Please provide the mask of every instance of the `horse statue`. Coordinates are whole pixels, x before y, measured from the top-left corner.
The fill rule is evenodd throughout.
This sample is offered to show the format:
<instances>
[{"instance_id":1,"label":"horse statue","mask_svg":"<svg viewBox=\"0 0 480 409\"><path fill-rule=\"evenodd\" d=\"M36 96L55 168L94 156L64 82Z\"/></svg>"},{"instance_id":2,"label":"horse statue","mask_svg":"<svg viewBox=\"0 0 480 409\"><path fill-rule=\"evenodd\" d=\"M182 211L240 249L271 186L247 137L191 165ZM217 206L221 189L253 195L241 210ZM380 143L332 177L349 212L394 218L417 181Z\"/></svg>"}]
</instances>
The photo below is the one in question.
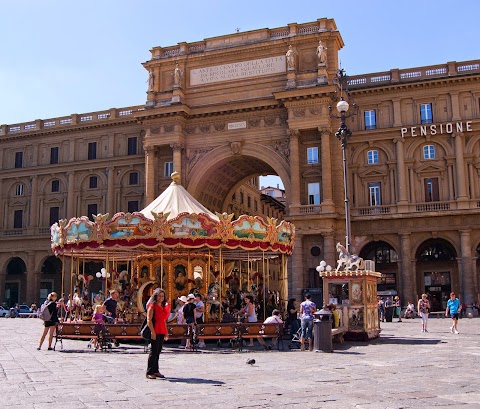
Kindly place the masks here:
<instances>
[{"instance_id":1,"label":"horse statue","mask_svg":"<svg viewBox=\"0 0 480 409\"><path fill-rule=\"evenodd\" d=\"M339 257L337 262L337 266L335 272L342 270L349 271L355 271L364 269L364 259L354 254L350 255L345 248L339 241L336 246L336 249L339 254Z\"/></svg>"}]
</instances>

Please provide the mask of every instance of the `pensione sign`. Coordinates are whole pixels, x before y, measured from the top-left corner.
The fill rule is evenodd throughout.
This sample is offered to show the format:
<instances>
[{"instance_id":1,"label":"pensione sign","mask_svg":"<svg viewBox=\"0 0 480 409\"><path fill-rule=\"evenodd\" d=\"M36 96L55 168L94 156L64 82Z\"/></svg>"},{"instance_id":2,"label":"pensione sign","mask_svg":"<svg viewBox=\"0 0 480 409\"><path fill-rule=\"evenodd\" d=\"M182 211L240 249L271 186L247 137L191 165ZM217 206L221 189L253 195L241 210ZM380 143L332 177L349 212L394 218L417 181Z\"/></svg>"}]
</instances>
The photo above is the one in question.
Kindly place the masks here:
<instances>
[{"instance_id":1,"label":"pensione sign","mask_svg":"<svg viewBox=\"0 0 480 409\"><path fill-rule=\"evenodd\" d=\"M472 132L472 121L467 121L463 122L453 122L437 124L425 125L409 127L401 127L401 134L402 138L409 136L413 137L418 136L422 136L442 134L450 134L454 132Z\"/></svg>"}]
</instances>

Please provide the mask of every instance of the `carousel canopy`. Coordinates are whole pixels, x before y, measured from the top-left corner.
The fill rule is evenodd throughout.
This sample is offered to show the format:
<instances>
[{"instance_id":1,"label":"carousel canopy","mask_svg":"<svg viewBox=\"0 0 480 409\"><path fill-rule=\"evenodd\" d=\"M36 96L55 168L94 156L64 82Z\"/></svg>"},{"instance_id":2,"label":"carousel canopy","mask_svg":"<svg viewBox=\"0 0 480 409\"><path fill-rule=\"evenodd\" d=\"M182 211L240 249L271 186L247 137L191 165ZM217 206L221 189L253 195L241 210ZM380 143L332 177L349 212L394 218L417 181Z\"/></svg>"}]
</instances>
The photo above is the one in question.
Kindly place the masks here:
<instances>
[{"instance_id":1,"label":"carousel canopy","mask_svg":"<svg viewBox=\"0 0 480 409\"><path fill-rule=\"evenodd\" d=\"M184 213L205 214L214 220L219 220L219 217L212 213L194 198L187 191L179 182L180 177L178 173L174 172L172 176L173 181L167 189L144 209L139 212L147 218L153 220L155 219L154 214L158 214L162 213L166 215L166 220L170 220L176 218L179 214Z\"/></svg>"},{"instance_id":2,"label":"carousel canopy","mask_svg":"<svg viewBox=\"0 0 480 409\"><path fill-rule=\"evenodd\" d=\"M146 252L153 253L168 249L200 249L212 250L223 249L227 252L238 250L257 252L291 254L293 250L294 236L294 225L283 220L277 225L277 219L246 215L232 221L234 214L213 214L197 201L179 184L179 174L172 174L173 182L158 198L140 212L128 213L118 213L108 220L108 214L93 215L94 221L85 216L60 221L51 226L51 246L55 255L78 256L94 259L103 259L110 254L118 260L127 259Z\"/></svg>"}]
</instances>

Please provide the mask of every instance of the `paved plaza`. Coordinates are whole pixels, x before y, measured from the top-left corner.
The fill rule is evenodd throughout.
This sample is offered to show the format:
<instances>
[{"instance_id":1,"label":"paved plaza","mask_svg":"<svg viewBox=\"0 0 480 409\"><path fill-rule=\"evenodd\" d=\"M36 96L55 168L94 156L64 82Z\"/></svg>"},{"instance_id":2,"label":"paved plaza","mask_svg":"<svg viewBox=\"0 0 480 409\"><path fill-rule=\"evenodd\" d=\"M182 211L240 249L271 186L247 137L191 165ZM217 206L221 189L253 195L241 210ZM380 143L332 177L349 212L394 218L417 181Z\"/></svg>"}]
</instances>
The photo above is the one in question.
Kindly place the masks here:
<instances>
[{"instance_id":1,"label":"paved plaza","mask_svg":"<svg viewBox=\"0 0 480 409\"><path fill-rule=\"evenodd\" d=\"M62 351L46 351L46 343L41 351L36 350L43 323L38 319L1 319L0 320L0 374L0 408L175 408L179 407L236 408L423 408L446 407L480 408L480 318L459 320L459 336L449 333L450 319L434 318L429 321L429 333L422 333L420 319L382 324L382 333L380 339L367 343L346 342L342 345L334 344L335 353L303 352L297 349L289 350L285 340L286 351L265 351L258 346L242 352L220 349L213 343L197 354L176 349L177 344L168 344L160 360L160 371L166 375L166 379L149 380L145 378L147 356L139 344L123 345L108 352L95 352L87 348L87 342L66 340ZM252 357L257 362L251 366L245 362Z\"/></svg>"}]
</instances>

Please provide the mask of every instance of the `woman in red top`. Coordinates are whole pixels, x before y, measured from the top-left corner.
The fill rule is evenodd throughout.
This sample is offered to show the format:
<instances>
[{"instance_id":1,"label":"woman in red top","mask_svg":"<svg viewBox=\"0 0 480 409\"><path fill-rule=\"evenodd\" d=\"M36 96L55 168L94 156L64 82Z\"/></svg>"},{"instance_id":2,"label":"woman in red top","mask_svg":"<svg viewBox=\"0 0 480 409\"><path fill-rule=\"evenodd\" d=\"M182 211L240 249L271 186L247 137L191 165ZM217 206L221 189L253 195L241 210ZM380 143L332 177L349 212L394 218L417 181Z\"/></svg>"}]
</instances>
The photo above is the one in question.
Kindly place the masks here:
<instances>
[{"instance_id":1,"label":"woman in red top","mask_svg":"<svg viewBox=\"0 0 480 409\"><path fill-rule=\"evenodd\" d=\"M164 340L168 339L167 327L166 320L168 319L170 312L170 306L167 301L165 291L160 288L156 288L147 303L147 323L152 333L151 342L151 347L148 359L148 363L146 375L148 379L164 378L164 375L160 373L158 363Z\"/></svg>"}]
</instances>

